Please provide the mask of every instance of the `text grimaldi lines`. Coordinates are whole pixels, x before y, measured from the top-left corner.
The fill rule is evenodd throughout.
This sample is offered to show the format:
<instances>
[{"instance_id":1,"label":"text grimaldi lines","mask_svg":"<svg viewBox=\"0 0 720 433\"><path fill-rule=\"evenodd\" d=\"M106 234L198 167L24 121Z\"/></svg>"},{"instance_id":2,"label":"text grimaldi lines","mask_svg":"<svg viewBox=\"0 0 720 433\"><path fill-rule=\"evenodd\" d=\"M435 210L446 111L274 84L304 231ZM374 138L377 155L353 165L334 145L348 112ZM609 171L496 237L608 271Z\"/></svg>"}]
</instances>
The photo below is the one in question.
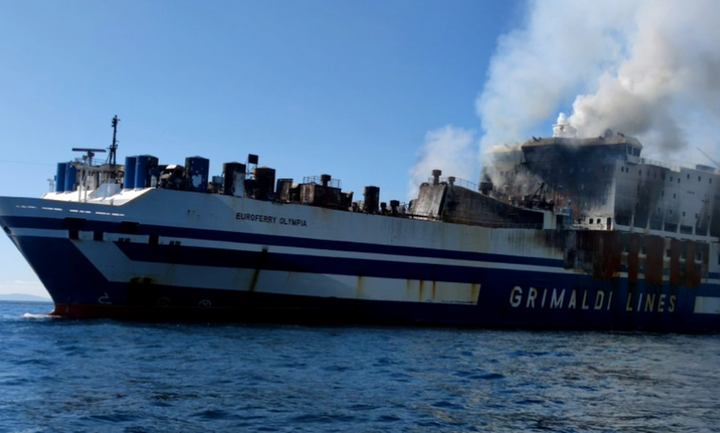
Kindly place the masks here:
<instances>
[{"instance_id":1,"label":"text grimaldi lines","mask_svg":"<svg viewBox=\"0 0 720 433\"><path fill-rule=\"evenodd\" d=\"M537 288L531 287L524 289L519 286L514 286L510 292L510 305L515 308L537 308L599 310L610 310L613 299L613 291L598 290L593 297L592 293L587 290L576 290ZM676 295L645 293L628 293L625 303L625 310L629 312L675 312Z\"/></svg>"}]
</instances>

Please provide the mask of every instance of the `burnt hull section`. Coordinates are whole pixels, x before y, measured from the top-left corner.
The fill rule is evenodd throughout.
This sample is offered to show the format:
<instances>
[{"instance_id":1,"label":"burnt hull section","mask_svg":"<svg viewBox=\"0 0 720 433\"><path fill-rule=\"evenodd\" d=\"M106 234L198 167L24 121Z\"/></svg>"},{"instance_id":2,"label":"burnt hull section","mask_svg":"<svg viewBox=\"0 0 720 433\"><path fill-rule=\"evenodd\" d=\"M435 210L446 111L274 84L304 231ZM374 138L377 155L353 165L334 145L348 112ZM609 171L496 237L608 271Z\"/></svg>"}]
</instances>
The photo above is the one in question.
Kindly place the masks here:
<instances>
[{"instance_id":1,"label":"burnt hull section","mask_svg":"<svg viewBox=\"0 0 720 433\"><path fill-rule=\"evenodd\" d=\"M622 276L601 280L588 275L505 269L502 263L480 269L457 266L424 266L427 279L411 289L411 277L417 278L418 263L387 261L384 267L367 260L334 261L329 258L275 254L264 249L237 257L235 251L224 251L230 261L217 263L217 268L198 267L198 279L213 280L213 268L218 271L235 262L238 272L244 272L241 286L222 289L163 284L162 279L138 276L125 282L110 281L103 273L112 273L112 269L99 270L83 251L83 241L35 236L11 236L50 293L55 303L54 315L73 317L97 317L148 320L199 320L336 323L445 324L553 328L644 330L687 332L717 331L720 327L720 311L715 310L717 285L703 284L690 288L665 282L649 285L643 280L633 282ZM113 243L136 267L163 265L165 270L182 265L183 259L197 264L200 255L207 257L219 251L198 250L191 247L177 247L174 251L175 263L162 263L169 259L149 245ZM312 287L343 274L358 280L353 297L302 295L312 292ZM363 298L363 293L373 281L407 284L409 296L399 300ZM460 303L436 298L435 291L448 282L471 281L468 287L478 287L472 302ZM295 280L286 287L269 287L278 273ZM364 268L365 275L349 275Z\"/></svg>"}]
</instances>

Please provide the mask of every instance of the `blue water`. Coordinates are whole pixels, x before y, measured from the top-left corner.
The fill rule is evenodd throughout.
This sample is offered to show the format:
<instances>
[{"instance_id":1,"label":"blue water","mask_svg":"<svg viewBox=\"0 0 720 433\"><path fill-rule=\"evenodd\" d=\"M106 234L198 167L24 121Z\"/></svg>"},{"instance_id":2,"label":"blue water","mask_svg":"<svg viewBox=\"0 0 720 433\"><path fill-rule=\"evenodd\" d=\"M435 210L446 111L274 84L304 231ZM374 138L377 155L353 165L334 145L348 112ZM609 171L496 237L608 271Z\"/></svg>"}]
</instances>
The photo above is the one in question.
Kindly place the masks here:
<instances>
[{"instance_id":1,"label":"blue water","mask_svg":"<svg viewBox=\"0 0 720 433\"><path fill-rule=\"evenodd\" d=\"M180 324L125 323L107 320L82 321L34 316L49 311L51 304L0 302L0 432L131 432L294 431L351 432L574 431L720 431L720 336L669 335L634 333L491 330L456 328L330 327L279 325Z\"/></svg>"}]
</instances>

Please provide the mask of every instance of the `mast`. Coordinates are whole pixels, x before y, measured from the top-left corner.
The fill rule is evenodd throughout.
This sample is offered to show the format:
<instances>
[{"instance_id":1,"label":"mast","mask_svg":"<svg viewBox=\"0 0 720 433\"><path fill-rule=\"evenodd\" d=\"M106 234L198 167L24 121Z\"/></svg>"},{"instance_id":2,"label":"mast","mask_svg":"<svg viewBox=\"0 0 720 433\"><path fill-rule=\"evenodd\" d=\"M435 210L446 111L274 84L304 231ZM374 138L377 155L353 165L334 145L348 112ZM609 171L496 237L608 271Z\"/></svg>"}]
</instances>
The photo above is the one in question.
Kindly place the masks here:
<instances>
[{"instance_id":1,"label":"mast","mask_svg":"<svg viewBox=\"0 0 720 433\"><path fill-rule=\"evenodd\" d=\"M112 143L110 147L109 162L113 175L115 174L116 164L116 150L118 146L116 138L117 131L117 127L119 120L116 114L112 120L111 125L113 128L113 138Z\"/></svg>"}]
</instances>

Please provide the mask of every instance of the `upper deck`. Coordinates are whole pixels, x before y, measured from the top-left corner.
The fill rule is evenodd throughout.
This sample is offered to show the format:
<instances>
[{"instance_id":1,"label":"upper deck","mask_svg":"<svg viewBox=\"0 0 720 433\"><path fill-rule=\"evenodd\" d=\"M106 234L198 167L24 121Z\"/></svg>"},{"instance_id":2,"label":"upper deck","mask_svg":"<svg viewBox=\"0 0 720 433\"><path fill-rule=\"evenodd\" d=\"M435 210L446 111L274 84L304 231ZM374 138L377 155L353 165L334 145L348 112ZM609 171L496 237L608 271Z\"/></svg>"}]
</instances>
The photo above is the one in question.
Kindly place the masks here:
<instances>
[{"instance_id":1,"label":"upper deck","mask_svg":"<svg viewBox=\"0 0 720 433\"><path fill-rule=\"evenodd\" d=\"M529 194L541 184L546 186L549 196L557 206L572 210L574 227L595 230L608 230L633 231L691 240L717 241L720 236L720 175L716 169L706 166L684 167L677 164L650 160L641 157L642 145L637 139L619 134L607 134L601 137L582 139L564 137L534 138L527 141L521 146L492 148L488 154L493 162L483 168L483 178L493 183L496 198L509 202Z\"/></svg>"}]
</instances>

